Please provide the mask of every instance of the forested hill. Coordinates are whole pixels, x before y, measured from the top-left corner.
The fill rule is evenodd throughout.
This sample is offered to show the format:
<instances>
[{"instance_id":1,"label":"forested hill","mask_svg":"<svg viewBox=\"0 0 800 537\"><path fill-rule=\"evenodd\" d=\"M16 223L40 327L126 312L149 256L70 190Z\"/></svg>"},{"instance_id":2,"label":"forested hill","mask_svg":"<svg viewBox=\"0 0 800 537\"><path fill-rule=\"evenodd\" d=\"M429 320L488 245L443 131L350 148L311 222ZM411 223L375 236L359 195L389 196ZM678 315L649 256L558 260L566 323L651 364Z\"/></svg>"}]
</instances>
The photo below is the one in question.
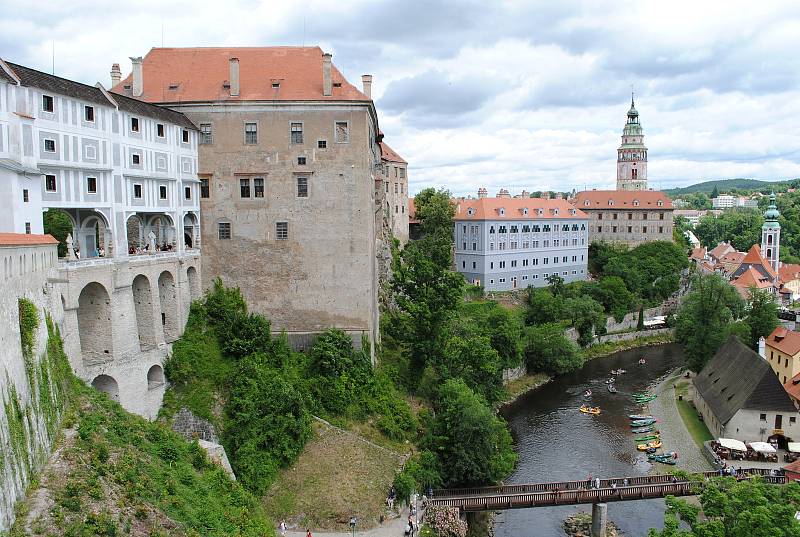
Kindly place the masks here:
<instances>
[{"instance_id":1,"label":"forested hill","mask_svg":"<svg viewBox=\"0 0 800 537\"><path fill-rule=\"evenodd\" d=\"M776 182L742 178L707 181L690 185L686 187L664 190L671 198L691 193L703 192L711 194L715 188L722 193L727 192L733 189L746 190L759 190L767 188L774 188L779 190L788 186L790 181L780 181ZM796 179L791 182L797 182Z\"/></svg>"}]
</instances>

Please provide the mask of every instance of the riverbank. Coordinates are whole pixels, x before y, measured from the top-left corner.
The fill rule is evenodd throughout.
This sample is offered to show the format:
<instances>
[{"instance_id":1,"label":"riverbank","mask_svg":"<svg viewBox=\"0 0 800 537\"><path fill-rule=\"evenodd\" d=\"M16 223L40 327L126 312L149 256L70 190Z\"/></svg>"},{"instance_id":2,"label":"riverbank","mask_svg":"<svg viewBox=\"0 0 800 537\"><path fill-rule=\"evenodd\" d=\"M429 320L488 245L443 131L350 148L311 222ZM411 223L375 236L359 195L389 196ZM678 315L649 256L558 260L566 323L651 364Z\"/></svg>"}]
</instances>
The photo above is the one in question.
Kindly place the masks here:
<instances>
[{"instance_id":1,"label":"riverbank","mask_svg":"<svg viewBox=\"0 0 800 537\"><path fill-rule=\"evenodd\" d=\"M535 373L533 374L526 374L521 377L510 382L505 387L508 394L507 399L497 405L498 408L502 408L507 405L514 403L520 397L543 386L551 381L553 377L544 373Z\"/></svg>"},{"instance_id":2,"label":"riverbank","mask_svg":"<svg viewBox=\"0 0 800 537\"><path fill-rule=\"evenodd\" d=\"M659 334L651 336L644 336L629 340L609 342L592 345L579 351L579 355L584 359L584 362L607 356L622 351L638 348L665 344L675 342L675 337L673 332L666 334Z\"/></svg>"}]
</instances>

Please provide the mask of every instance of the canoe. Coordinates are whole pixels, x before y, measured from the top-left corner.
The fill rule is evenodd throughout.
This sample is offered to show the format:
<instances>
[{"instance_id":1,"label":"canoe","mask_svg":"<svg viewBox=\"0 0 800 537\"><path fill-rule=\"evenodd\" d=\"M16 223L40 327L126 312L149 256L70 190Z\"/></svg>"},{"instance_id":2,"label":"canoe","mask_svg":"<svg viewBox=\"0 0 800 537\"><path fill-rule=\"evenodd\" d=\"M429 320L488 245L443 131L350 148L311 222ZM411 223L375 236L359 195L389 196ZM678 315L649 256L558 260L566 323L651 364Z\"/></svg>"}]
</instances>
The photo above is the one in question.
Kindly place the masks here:
<instances>
[{"instance_id":1,"label":"canoe","mask_svg":"<svg viewBox=\"0 0 800 537\"><path fill-rule=\"evenodd\" d=\"M675 465L676 461L672 458L666 458L660 455L648 455L648 459L651 461L669 465Z\"/></svg>"},{"instance_id":2,"label":"canoe","mask_svg":"<svg viewBox=\"0 0 800 537\"><path fill-rule=\"evenodd\" d=\"M635 420L631 421L631 426L634 427L639 427L651 425L657 422L656 421L656 420L652 418L648 419L640 420Z\"/></svg>"},{"instance_id":3,"label":"canoe","mask_svg":"<svg viewBox=\"0 0 800 537\"><path fill-rule=\"evenodd\" d=\"M597 415L601 413L601 409L598 407L588 407L584 405L579 408L580 412L587 414L590 414Z\"/></svg>"},{"instance_id":4,"label":"canoe","mask_svg":"<svg viewBox=\"0 0 800 537\"><path fill-rule=\"evenodd\" d=\"M656 440L643 444L641 444L637 445L637 450L641 451L645 451L652 448L657 449L663 446L660 440Z\"/></svg>"},{"instance_id":5,"label":"canoe","mask_svg":"<svg viewBox=\"0 0 800 537\"><path fill-rule=\"evenodd\" d=\"M652 434L644 436L638 437L634 439L637 443L641 443L646 442L653 440L660 439L660 435L658 434Z\"/></svg>"},{"instance_id":6,"label":"canoe","mask_svg":"<svg viewBox=\"0 0 800 537\"><path fill-rule=\"evenodd\" d=\"M654 395L654 394L647 392L642 392L638 393L632 394L633 397L649 397Z\"/></svg>"},{"instance_id":7,"label":"canoe","mask_svg":"<svg viewBox=\"0 0 800 537\"><path fill-rule=\"evenodd\" d=\"M627 417L631 420L639 420L654 419L654 417L650 415L641 415L633 414L635 415L630 415Z\"/></svg>"},{"instance_id":8,"label":"canoe","mask_svg":"<svg viewBox=\"0 0 800 537\"><path fill-rule=\"evenodd\" d=\"M659 432L655 427L655 425L650 425L652 426L642 427L632 429L632 433L637 434L650 433L659 434Z\"/></svg>"},{"instance_id":9,"label":"canoe","mask_svg":"<svg viewBox=\"0 0 800 537\"><path fill-rule=\"evenodd\" d=\"M609 384L607 387L608 391L611 393L616 393L619 391L612 385L614 384Z\"/></svg>"},{"instance_id":10,"label":"canoe","mask_svg":"<svg viewBox=\"0 0 800 537\"><path fill-rule=\"evenodd\" d=\"M648 403L653 400L656 399L656 396L654 396L650 398L640 399L635 398L634 401L635 403L640 404L644 404Z\"/></svg>"}]
</instances>

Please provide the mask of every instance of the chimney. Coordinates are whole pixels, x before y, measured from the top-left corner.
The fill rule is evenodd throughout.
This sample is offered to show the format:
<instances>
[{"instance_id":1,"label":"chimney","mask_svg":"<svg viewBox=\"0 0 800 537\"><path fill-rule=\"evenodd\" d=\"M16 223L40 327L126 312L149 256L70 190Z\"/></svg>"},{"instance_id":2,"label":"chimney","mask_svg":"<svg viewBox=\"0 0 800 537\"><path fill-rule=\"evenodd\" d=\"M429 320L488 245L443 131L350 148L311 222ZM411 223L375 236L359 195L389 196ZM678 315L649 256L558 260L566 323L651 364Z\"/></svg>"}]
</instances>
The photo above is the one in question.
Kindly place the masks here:
<instances>
[{"instance_id":1,"label":"chimney","mask_svg":"<svg viewBox=\"0 0 800 537\"><path fill-rule=\"evenodd\" d=\"M511 198L510 194L507 189L501 188L499 192L497 193L496 197L499 198Z\"/></svg>"},{"instance_id":2,"label":"chimney","mask_svg":"<svg viewBox=\"0 0 800 537\"><path fill-rule=\"evenodd\" d=\"M143 92L143 72L142 57L131 57L132 67L132 94L135 98L141 96Z\"/></svg>"},{"instance_id":3,"label":"chimney","mask_svg":"<svg viewBox=\"0 0 800 537\"><path fill-rule=\"evenodd\" d=\"M231 96L239 96L240 83L239 74L239 62L238 58L233 57L229 59L229 80L230 86L229 90Z\"/></svg>"},{"instance_id":4,"label":"chimney","mask_svg":"<svg viewBox=\"0 0 800 537\"><path fill-rule=\"evenodd\" d=\"M482 199L487 197L488 193L487 189L482 187L478 189L478 199Z\"/></svg>"},{"instance_id":5,"label":"chimney","mask_svg":"<svg viewBox=\"0 0 800 537\"><path fill-rule=\"evenodd\" d=\"M372 79L373 79L372 75L362 75L362 80L363 92L367 97L371 99L371 93Z\"/></svg>"},{"instance_id":6,"label":"chimney","mask_svg":"<svg viewBox=\"0 0 800 537\"><path fill-rule=\"evenodd\" d=\"M332 57L331 53L323 53L323 96L332 96L332 91L331 66Z\"/></svg>"},{"instance_id":7,"label":"chimney","mask_svg":"<svg viewBox=\"0 0 800 537\"><path fill-rule=\"evenodd\" d=\"M121 80L121 72L120 67L118 63L113 63L111 69L110 73L111 79L111 86L112 88L119 84Z\"/></svg>"}]
</instances>

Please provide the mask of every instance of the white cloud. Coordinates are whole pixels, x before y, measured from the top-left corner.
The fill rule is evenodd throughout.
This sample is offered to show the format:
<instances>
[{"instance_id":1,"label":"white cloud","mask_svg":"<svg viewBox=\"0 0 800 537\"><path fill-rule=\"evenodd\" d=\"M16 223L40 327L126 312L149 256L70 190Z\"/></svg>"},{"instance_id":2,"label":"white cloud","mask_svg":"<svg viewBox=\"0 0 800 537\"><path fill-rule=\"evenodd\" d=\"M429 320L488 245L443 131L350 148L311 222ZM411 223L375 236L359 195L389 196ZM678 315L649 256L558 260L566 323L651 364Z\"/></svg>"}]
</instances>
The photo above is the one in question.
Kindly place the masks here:
<instances>
[{"instance_id":1,"label":"white cloud","mask_svg":"<svg viewBox=\"0 0 800 537\"><path fill-rule=\"evenodd\" d=\"M373 89L387 142L409 161L412 192L427 186L443 186L458 194L473 193L479 187L535 190L614 186L616 149L624 122L630 84L634 84L650 157L651 186L674 186L704 179L745 176L772 180L800 175L800 58L800 3L789 0L705 0L586 2L578 0L497 2L408 0L401 2L367 0L334 2L314 0L301 3L242 0L223 3L181 0L122 2L88 0L39 2L34 10L26 0L0 0L0 53L6 59L50 71L54 42L56 74L90 83L107 82L110 65L116 61L129 70L128 57L144 54L155 45L178 46L318 44L333 52L335 63L354 84L366 71L375 75Z\"/></svg>"}]
</instances>

